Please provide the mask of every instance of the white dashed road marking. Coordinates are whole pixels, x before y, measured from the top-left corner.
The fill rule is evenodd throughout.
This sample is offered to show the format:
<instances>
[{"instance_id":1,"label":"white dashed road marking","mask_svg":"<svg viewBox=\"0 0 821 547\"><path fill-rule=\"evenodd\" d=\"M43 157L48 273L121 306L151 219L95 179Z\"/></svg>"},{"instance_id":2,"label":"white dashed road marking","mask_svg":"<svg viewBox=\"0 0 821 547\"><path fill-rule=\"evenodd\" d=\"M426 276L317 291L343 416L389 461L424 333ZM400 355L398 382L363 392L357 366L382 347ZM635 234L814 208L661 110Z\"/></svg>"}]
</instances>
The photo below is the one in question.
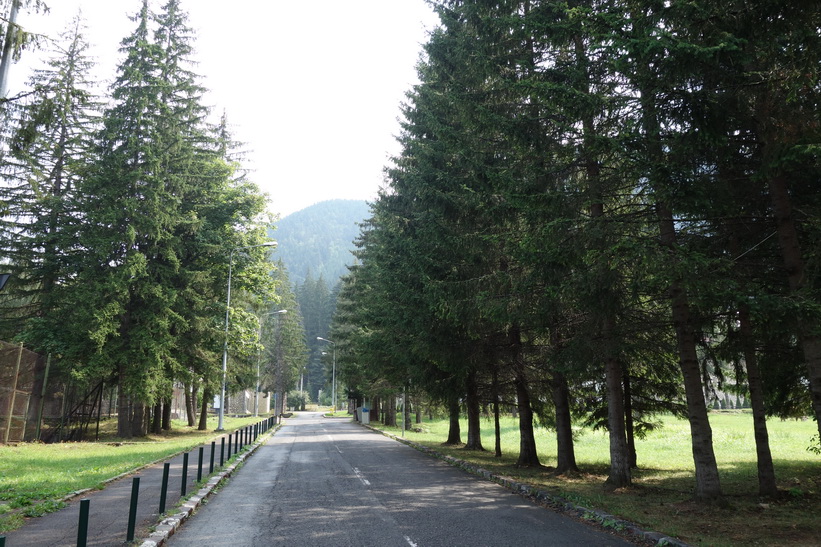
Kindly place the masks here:
<instances>
[{"instance_id":1,"label":"white dashed road marking","mask_svg":"<svg viewBox=\"0 0 821 547\"><path fill-rule=\"evenodd\" d=\"M366 486L370 486L370 482L366 479L365 479L361 473L358 468L354 467L354 471L356 475Z\"/></svg>"}]
</instances>

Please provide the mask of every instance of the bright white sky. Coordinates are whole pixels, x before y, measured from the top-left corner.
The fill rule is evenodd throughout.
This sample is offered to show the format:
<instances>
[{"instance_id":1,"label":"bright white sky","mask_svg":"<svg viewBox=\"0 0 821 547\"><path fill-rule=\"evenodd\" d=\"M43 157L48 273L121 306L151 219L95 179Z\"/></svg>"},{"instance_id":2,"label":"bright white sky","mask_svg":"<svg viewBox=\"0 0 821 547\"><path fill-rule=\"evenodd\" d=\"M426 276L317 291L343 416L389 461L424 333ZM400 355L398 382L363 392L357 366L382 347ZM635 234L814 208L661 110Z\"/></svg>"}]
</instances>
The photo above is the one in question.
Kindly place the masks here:
<instances>
[{"instance_id":1,"label":"bright white sky","mask_svg":"<svg viewBox=\"0 0 821 547\"><path fill-rule=\"evenodd\" d=\"M206 101L218 115L225 109L236 139L245 143L250 152L246 166L253 170L252 179L271 197L271 211L284 216L318 202L336 198L373 200L381 184L388 156L399 150L394 138L399 131L400 104L416 79L415 66L423 43L437 19L423 0L232 0L182 0L197 35L195 59L205 87L212 90ZM22 12L17 21L31 31L55 34L81 9L88 25L87 37L100 70L98 77L110 82L120 59L119 44L136 26L127 18L138 11L142 0L46 0L52 9L44 22ZM28 75L25 66L12 65L10 94L18 92ZM157 12L166 0L151 0L151 7Z\"/></svg>"}]
</instances>

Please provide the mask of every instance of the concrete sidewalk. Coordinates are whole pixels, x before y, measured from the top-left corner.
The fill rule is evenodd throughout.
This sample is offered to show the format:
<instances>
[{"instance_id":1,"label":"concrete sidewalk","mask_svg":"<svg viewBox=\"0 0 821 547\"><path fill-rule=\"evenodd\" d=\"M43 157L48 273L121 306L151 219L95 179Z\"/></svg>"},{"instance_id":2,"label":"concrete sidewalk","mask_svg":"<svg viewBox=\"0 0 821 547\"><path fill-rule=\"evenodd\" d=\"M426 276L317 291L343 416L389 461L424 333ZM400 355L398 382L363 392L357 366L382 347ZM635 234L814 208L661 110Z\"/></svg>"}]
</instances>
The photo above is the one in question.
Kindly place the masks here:
<instances>
[{"instance_id":1,"label":"concrete sidewalk","mask_svg":"<svg viewBox=\"0 0 821 547\"><path fill-rule=\"evenodd\" d=\"M239 464L269 438L278 426L275 425L244 446L236 458L235 433L231 432L215 439L214 475L199 489L195 488L198 470L199 446L188 452L186 495L189 499L181 508L175 508L181 497L183 464L186 453L181 453L169 459L154 463L114 479L101 490L89 491L74 494L69 501L69 506L59 511L29 520L23 527L5 534L7 547L36 546L76 546L81 499L90 499L87 545L92 546L126 545L133 477L140 477L139 494L136 513L135 540L146 540L147 545L159 545L175 528L216 486L222 479L230 475ZM163 471L165 462L170 463L165 515L171 515L161 519L159 512ZM209 476L211 442L203 446L202 478ZM220 468L221 437L225 439L226 455L224 467ZM227 461L228 434L232 437L232 459Z\"/></svg>"}]
</instances>

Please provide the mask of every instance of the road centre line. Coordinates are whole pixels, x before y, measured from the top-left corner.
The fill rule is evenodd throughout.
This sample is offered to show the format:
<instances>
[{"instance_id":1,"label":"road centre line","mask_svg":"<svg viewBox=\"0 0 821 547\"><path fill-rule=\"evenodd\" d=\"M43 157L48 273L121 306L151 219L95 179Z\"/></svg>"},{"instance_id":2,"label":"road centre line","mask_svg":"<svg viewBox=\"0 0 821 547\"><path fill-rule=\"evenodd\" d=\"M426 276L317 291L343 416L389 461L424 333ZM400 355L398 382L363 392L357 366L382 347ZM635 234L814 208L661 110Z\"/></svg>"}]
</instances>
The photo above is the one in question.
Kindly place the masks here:
<instances>
[{"instance_id":1,"label":"road centre line","mask_svg":"<svg viewBox=\"0 0 821 547\"><path fill-rule=\"evenodd\" d=\"M367 486L370 486L370 482L366 479L365 479L361 473L358 468L354 467L353 469L356 475L359 479L361 481Z\"/></svg>"}]
</instances>

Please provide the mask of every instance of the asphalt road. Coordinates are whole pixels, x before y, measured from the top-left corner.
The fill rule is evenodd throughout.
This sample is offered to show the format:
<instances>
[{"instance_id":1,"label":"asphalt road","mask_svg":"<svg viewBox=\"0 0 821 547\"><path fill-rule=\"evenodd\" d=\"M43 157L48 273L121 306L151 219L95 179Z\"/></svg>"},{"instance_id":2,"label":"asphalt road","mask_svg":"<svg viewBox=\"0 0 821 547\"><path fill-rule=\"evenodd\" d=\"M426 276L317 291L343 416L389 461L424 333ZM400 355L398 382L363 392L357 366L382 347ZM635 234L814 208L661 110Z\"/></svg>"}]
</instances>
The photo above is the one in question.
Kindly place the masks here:
<instances>
[{"instance_id":1,"label":"asphalt road","mask_svg":"<svg viewBox=\"0 0 821 547\"><path fill-rule=\"evenodd\" d=\"M632 544L534 504L493 483L484 481L346 420L325 419L319 414L303 414L291 419L249 459L241 470L168 540L172 547L213 545L248 546L286 545L311 546L395 546L399 547L468 546L553 546L564 545L627 546Z\"/></svg>"}]
</instances>

